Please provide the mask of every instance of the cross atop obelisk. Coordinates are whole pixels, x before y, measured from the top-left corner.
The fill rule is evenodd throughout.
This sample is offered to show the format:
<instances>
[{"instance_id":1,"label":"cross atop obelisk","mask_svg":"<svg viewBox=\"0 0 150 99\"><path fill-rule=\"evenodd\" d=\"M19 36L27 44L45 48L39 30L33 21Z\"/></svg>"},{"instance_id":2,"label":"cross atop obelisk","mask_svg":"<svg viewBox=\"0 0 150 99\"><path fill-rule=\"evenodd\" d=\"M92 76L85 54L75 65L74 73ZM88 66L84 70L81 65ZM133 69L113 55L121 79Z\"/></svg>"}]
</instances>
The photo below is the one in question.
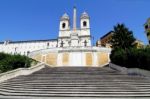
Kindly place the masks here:
<instances>
[{"instance_id":1,"label":"cross atop obelisk","mask_svg":"<svg viewBox=\"0 0 150 99\"><path fill-rule=\"evenodd\" d=\"M74 5L73 14L73 30L76 30L76 7Z\"/></svg>"}]
</instances>

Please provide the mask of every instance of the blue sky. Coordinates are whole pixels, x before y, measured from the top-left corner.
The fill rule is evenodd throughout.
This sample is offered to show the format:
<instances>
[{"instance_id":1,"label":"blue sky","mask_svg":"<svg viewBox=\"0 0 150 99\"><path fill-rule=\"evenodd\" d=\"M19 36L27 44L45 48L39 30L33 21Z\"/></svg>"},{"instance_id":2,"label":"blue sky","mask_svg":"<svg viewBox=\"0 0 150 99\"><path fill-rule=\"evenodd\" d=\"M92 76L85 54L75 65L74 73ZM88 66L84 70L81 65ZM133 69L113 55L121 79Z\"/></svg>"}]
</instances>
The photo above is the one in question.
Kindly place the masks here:
<instances>
[{"instance_id":1,"label":"blue sky","mask_svg":"<svg viewBox=\"0 0 150 99\"><path fill-rule=\"evenodd\" d=\"M49 39L54 39L58 37L59 25L59 20L62 15L66 12L70 17L72 23L73 6L75 5L77 7L78 23L78 28L79 26L79 18L81 14L83 11L87 11L90 17L91 31L92 36L94 36L94 42L100 38L102 36L111 30L113 30L114 25L118 23L124 23L128 28L134 32L134 36L138 39L142 41L146 44L147 44L147 39L145 34L144 33L144 29L143 25L147 19L150 15L150 0L0 0L0 41L9 40L17 41L18 40L28 40Z\"/></svg>"}]
</instances>

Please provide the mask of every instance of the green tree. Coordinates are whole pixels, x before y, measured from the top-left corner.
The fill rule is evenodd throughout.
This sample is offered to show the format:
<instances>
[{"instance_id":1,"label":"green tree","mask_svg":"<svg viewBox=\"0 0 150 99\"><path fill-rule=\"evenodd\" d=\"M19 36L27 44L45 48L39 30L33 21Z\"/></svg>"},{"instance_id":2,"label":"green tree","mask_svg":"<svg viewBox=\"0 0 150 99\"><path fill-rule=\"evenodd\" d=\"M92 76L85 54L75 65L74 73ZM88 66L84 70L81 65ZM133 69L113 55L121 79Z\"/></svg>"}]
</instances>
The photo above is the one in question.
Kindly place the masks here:
<instances>
[{"instance_id":1,"label":"green tree","mask_svg":"<svg viewBox=\"0 0 150 99\"><path fill-rule=\"evenodd\" d=\"M113 29L114 33L112 37L112 41L111 39L112 46L114 49L119 48L125 49L125 50L134 46L133 44L135 40L134 35L133 37L133 32L129 30L128 30L127 26L126 28L124 24L116 24L118 25L114 26L114 31Z\"/></svg>"}]
</instances>

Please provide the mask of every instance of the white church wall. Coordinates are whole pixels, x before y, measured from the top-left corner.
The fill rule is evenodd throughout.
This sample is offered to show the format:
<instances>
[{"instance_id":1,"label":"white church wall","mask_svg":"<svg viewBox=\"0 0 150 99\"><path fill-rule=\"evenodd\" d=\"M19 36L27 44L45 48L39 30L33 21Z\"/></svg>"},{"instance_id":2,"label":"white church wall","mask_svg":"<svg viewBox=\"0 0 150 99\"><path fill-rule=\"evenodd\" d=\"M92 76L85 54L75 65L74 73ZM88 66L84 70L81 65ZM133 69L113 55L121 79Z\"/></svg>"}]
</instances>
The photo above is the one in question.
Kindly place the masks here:
<instances>
[{"instance_id":1,"label":"white church wall","mask_svg":"<svg viewBox=\"0 0 150 99\"><path fill-rule=\"evenodd\" d=\"M81 29L80 32L79 36L90 36L90 29Z\"/></svg>"},{"instance_id":2,"label":"white church wall","mask_svg":"<svg viewBox=\"0 0 150 99\"><path fill-rule=\"evenodd\" d=\"M69 30L62 30L60 31L59 32L59 37L70 37L70 35L71 31Z\"/></svg>"}]
</instances>

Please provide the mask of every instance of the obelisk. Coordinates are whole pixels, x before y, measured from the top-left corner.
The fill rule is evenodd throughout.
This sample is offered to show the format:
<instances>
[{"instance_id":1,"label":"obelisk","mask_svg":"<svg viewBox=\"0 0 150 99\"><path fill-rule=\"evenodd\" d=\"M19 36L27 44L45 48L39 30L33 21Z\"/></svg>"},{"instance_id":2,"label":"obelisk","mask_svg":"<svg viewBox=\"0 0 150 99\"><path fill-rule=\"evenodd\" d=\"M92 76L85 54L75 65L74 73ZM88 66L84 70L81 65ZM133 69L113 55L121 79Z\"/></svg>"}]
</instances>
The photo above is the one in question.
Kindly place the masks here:
<instances>
[{"instance_id":1,"label":"obelisk","mask_svg":"<svg viewBox=\"0 0 150 99\"><path fill-rule=\"evenodd\" d=\"M76 7L74 5L73 14L73 30L76 30Z\"/></svg>"},{"instance_id":2,"label":"obelisk","mask_svg":"<svg viewBox=\"0 0 150 99\"><path fill-rule=\"evenodd\" d=\"M76 30L77 30L76 23L76 7L74 7L73 12L73 32L71 34L71 46L79 46L79 42L77 41L79 41L78 34Z\"/></svg>"}]
</instances>

